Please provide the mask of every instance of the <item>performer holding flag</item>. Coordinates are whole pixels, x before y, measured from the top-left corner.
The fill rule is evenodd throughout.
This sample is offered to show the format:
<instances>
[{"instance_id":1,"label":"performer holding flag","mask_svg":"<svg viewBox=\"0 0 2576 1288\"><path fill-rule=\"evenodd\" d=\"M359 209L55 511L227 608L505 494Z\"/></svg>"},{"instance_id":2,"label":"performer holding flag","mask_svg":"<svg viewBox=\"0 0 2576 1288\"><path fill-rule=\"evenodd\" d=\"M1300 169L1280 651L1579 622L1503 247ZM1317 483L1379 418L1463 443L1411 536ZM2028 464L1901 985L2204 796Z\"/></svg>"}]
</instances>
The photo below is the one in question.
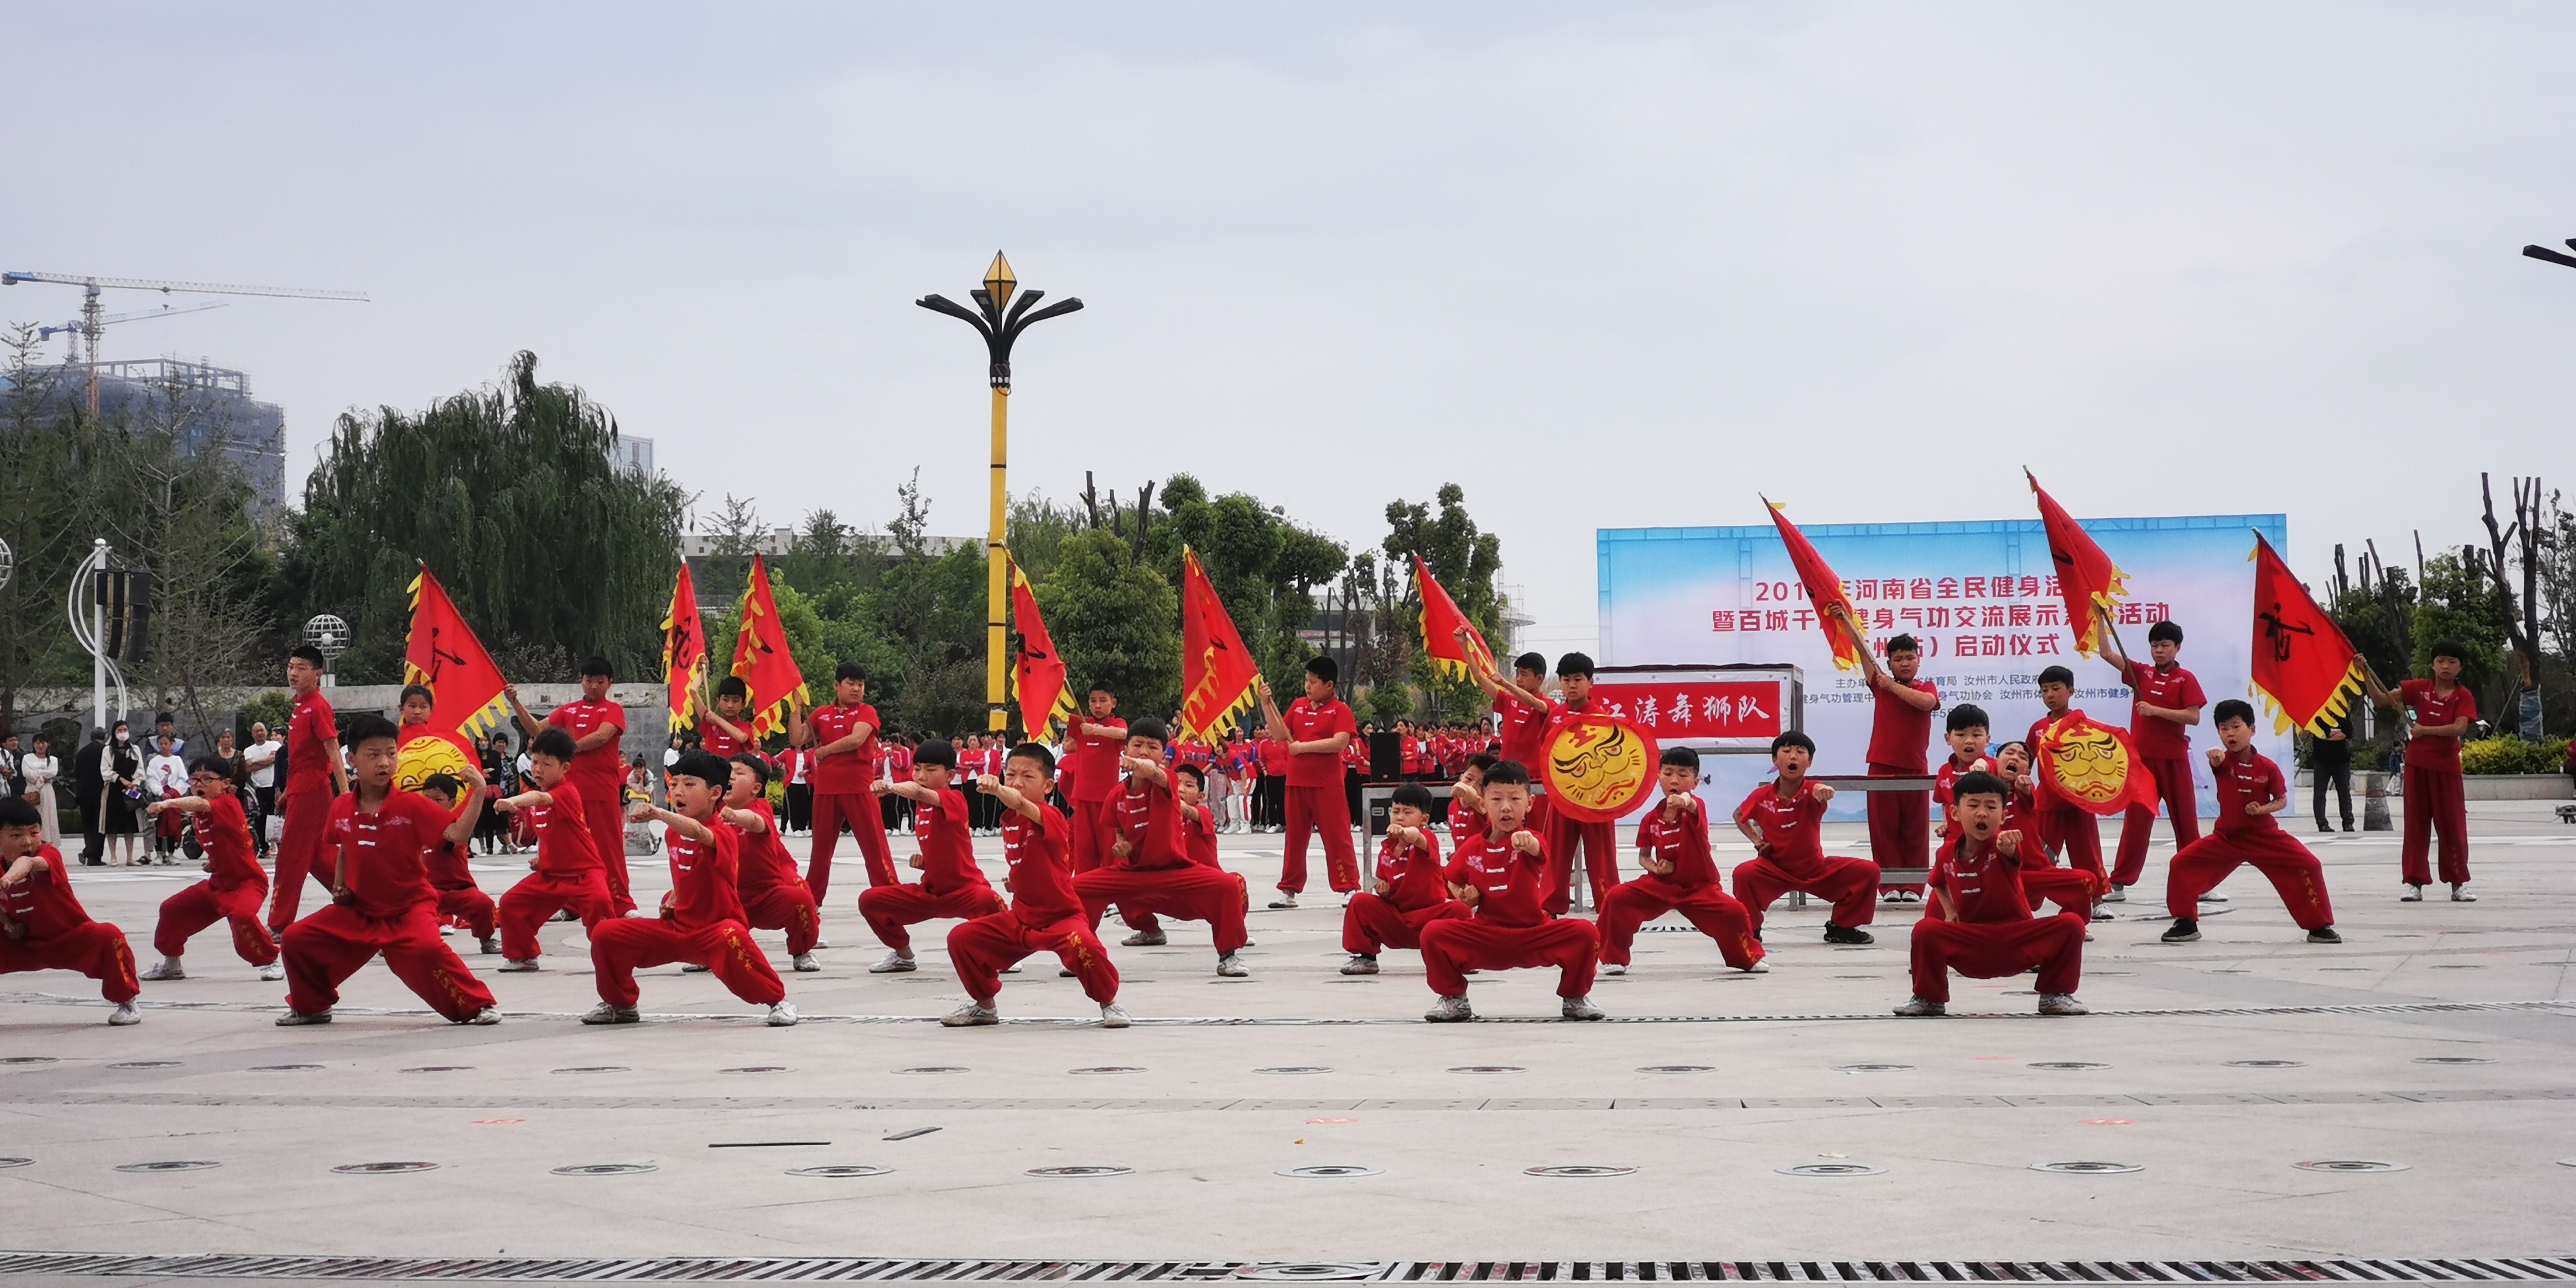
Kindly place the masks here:
<instances>
[{"instance_id":1,"label":"performer holding flag","mask_svg":"<svg viewBox=\"0 0 2576 1288\"><path fill-rule=\"evenodd\" d=\"M702 619L697 603L691 570L683 558L677 572L672 600L661 626L663 634L662 660L670 731L678 733L696 726L702 707L700 691L704 682L707 651ZM730 752L708 747L708 752L730 759Z\"/></svg>"},{"instance_id":2,"label":"performer holding flag","mask_svg":"<svg viewBox=\"0 0 2576 1288\"><path fill-rule=\"evenodd\" d=\"M1077 706L1068 686L1067 669L1051 639L1038 608L1031 583L1014 558L1008 568L1014 626L1021 640L1013 674L1026 738L1041 741L1052 739L1059 725L1073 715Z\"/></svg>"}]
</instances>

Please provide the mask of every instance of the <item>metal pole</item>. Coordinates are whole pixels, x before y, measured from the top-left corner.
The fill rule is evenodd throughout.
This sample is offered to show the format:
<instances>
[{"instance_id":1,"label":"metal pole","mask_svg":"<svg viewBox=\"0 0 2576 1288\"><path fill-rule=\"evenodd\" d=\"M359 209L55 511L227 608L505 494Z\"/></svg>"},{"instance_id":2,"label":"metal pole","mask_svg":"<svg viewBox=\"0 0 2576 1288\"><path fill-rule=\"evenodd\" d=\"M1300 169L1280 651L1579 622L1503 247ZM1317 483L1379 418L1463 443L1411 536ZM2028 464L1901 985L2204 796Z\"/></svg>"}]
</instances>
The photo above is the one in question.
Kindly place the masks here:
<instances>
[{"instance_id":1,"label":"metal pole","mask_svg":"<svg viewBox=\"0 0 2576 1288\"><path fill-rule=\"evenodd\" d=\"M991 390L991 461L989 478L987 678L988 730L999 733L1007 729L1006 677L1008 560L1006 550L1007 488L1007 388L995 387Z\"/></svg>"},{"instance_id":2,"label":"metal pole","mask_svg":"<svg viewBox=\"0 0 2576 1288\"><path fill-rule=\"evenodd\" d=\"M109 548L105 539L95 539L92 560L91 585L92 627L94 730L108 729L106 689L107 663L104 650L104 617L97 579L104 576L108 561Z\"/></svg>"}]
</instances>

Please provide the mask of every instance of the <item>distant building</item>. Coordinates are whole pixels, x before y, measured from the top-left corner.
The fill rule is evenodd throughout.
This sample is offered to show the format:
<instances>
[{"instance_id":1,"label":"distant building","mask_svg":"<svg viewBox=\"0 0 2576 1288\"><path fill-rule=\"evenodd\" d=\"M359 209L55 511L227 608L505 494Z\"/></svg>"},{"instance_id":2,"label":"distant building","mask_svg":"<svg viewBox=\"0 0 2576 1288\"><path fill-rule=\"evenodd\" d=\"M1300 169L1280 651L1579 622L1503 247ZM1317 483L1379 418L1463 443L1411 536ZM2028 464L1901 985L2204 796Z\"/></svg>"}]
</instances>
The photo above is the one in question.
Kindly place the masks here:
<instances>
[{"instance_id":1,"label":"distant building","mask_svg":"<svg viewBox=\"0 0 2576 1288\"><path fill-rule=\"evenodd\" d=\"M655 474L654 439L620 433L612 452L614 461L630 470L648 476Z\"/></svg>"},{"instance_id":2,"label":"distant building","mask_svg":"<svg viewBox=\"0 0 2576 1288\"><path fill-rule=\"evenodd\" d=\"M143 418L152 403L174 394L179 417L174 429L181 452L192 457L213 447L243 471L252 488L251 513L271 515L285 505L285 451L282 408L250 397L245 372L174 358L100 362L98 366L99 412L107 420ZM86 371L75 364L60 369L64 390L86 389Z\"/></svg>"},{"instance_id":3,"label":"distant building","mask_svg":"<svg viewBox=\"0 0 2576 1288\"><path fill-rule=\"evenodd\" d=\"M797 547L797 530L780 526L745 535L743 547L732 553L733 559L756 553L772 560L790 553ZM728 557L719 553L720 544L728 540L724 534L694 532L681 535L682 556L691 565L693 577L705 573L707 561ZM923 539L927 555L939 558L959 549L981 548L984 539L930 535ZM855 549L891 556L899 553L891 537L881 532L862 532L851 535Z\"/></svg>"}]
</instances>

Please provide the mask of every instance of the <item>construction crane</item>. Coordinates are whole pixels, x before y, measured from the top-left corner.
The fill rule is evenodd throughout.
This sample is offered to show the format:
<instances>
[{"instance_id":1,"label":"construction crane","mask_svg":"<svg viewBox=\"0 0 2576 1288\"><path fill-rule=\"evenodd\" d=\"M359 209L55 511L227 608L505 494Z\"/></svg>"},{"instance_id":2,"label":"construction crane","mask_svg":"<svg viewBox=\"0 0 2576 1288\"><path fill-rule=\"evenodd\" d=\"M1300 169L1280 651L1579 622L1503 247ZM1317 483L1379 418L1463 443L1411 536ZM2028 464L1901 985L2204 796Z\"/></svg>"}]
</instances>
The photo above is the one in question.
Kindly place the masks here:
<instances>
[{"instance_id":1,"label":"construction crane","mask_svg":"<svg viewBox=\"0 0 2576 1288\"><path fill-rule=\"evenodd\" d=\"M185 304L167 305L154 309L139 310L107 315L97 320L102 327L137 321L174 316L228 307L224 301L198 301ZM80 361L79 344L84 322L73 320L57 326L39 327L36 334L40 342L56 334L67 334L66 365Z\"/></svg>"},{"instance_id":2,"label":"construction crane","mask_svg":"<svg viewBox=\"0 0 2576 1288\"><path fill-rule=\"evenodd\" d=\"M98 381L99 347L107 321L101 302L101 291L111 289L155 290L163 293L224 294L360 302L367 302L368 296L359 292L118 278L29 271L0 271L0 286L13 286L24 282L81 286L85 292L79 329L86 348L85 359L88 409L94 417L99 410Z\"/></svg>"}]
</instances>

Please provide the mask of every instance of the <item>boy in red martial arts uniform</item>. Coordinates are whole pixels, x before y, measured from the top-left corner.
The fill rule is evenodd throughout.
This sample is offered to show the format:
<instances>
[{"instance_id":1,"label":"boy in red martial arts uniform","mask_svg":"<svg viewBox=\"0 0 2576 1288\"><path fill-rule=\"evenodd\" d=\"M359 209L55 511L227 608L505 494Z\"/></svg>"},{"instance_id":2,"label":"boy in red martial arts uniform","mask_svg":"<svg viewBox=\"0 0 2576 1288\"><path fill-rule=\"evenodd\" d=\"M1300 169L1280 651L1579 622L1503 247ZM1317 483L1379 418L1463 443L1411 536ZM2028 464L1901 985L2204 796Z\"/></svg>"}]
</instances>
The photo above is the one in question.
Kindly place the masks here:
<instances>
[{"instance_id":1,"label":"boy in red martial arts uniform","mask_svg":"<svg viewBox=\"0 0 2576 1288\"><path fill-rule=\"evenodd\" d=\"M2189 727L2198 724L2207 701L2194 675L2176 662L2183 639L2182 628L2172 620L2158 621L2148 629L2152 666L2141 666L2127 657L2111 627L2109 612L2098 607L2105 660L2112 662L2134 693L2130 730L2135 753L2153 778L2179 850L2200 839L2190 757ZM2125 816L2110 877L2113 901L2124 901L2126 888L2139 880L2154 828L2155 806L2132 804Z\"/></svg>"},{"instance_id":2,"label":"boy in red martial arts uniform","mask_svg":"<svg viewBox=\"0 0 2576 1288\"><path fill-rule=\"evenodd\" d=\"M1181 820L1186 852L1191 862L1199 866L1223 873L1230 879L1240 906L1249 914L1248 884L1242 874L1224 870L1219 858L1217 836L1223 827L1205 801L1204 790L1206 771L1194 766L1175 766L1175 790L1181 806ZM1130 923L1142 930L1150 930L1155 924L1150 914L1143 914Z\"/></svg>"},{"instance_id":3,"label":"boy in red martial arts uniform","mask_svg":"<svg viewBox=\"0 0 2576 1288\"><path fill-rule=\"evenodd\" d=\"M1103 866L1076 875L1075 886L1089 924L1095 928L1106 906L1115 902L1129 919L1156 915L1208 922L1215 943L1218 976L1238 979L1250 973L1238 954L1247 937L1242 897L1234 880L1221 871L1195 863L1189 854L1174 773L1165 761L1167 726L1147 716L1130 723L1122 766L1126 773L1112 799L1118 835ZM1135 942L1166 943L1158 925L1149 932L1140 926Z\"/></svg>"},{"instance_id":4,"label":"boy in red martial arts uniform","mask_svg":"<svg viewBox=\"0 0 2576 1288\"><path fill-rule=\"evenodd\" d=\"M1603 904L1599 925L1605 974L1624 974L1629 963L1633 938L1640 926L1675 910L1716 942L1728 967L1751 973L1767 973L1766 950L1753 933L1745 906L1725 893L1709 844L1709 820L1695 790L1700 783L1700 761L1695 749L1677 746L1663 751L1658 775L1663 801L1638 822L1635 836L1643 876L1615 887Z\"/></svg>"},{"instance_id":5,"label":"boy in red martial arts uniform","mask_svg":"<svg viewBox=\"0 0 2576 1288\"><path fill-rule=\"evenodd\" d=\"M1056 777L1053 754L1034 741L1012 749L1002 777L984 776L976 788L996 798L1003 807L1003 842L1012 902L1006 910L977 917L951 929L948 940L951 959L971 1000L942 1019L943 1026L960 1027L999 1024L995 1006L1002 970L1039 951L1053 952L1081 980L1085 994L1101 1006L1101 1028L1127 1028L1132 1021L1116 1001L1119 975L1085 918L1069 858L1070 823L1045 801Z\"/></svg>"},{"instance_id":6,"label":"boy in red martial arts uniform","mask_svg":"<svg viewBox=\"0 0 2576 1288\"><path fill-rule=\"evenodd\" d=\"M1866 946L1875 937L1857 928L1874 920L1880 869L1870 860L1823 854L1819 829L1835 790L1825 784L1806 781L1806 773L1816 747L1805 733L1791 729L1777 736L1771 744L1776 780L1756 787L1734 811L1735 826L1753 843L1757 857L1735 867L1732 876L1734 895L1748 916L1752 934L1759 940L1767 908L1782 895L1797 890L1828 900L1834 909L1823 930L1824 943Z\"/></svg>"},{"instance_id":7,"label":"boy in red martial arts uniform","mask_svg":"<svg viewBox=\"0 0 2576 1288\"><path fill-rule=\"evenodd\" d=\"M741 677L728 675L716 685L712 708L701 712L698 729L700 749L730 762L743 753L757 751L757 746L744 715L748 692L747 685Z\"/></svg>"},{"instance_id":8,"label":"boy in red martial arts uniform","mask_svg":"<svg viewBox=\"0 0 2576 1288\"><path fill-rule=\"evenodd\" d=\"M499 954L502 948L496 936L496 904L480 888L471 871L468 848L462 844L448 844L442 840L425 856L431 882L437 897L436 910L441 918L461 921L477 940L480 953ZM452 814L462 809L463 784L450 774L438 773L423 782L420 793Z\"/></svg>"},{"instance_id":9,"label":"boy in red martial arts uniform","mask_svg":"<svg viewBox=\"0 0 2576 1288\"><path fill-rule=\"evenodd\" d=\"M1294 909L1306 882L1306 851L1310 832L1321 830L1329 888L1346 895L1358 889L1358 874L1348 800L1344 788L1340 754L1358 734L1354 714L1336 695L1338 665L1330 656L1317 656L1306 663L1305 694L1282 713L1266 680L1259 682L1259 699L1269 736L1284 743L1289 753L1282 874L1277 885L1282 894L1267 905L1273 910Z\"/></svg>"},{"instance_id":10,"label":"boy in red martial arts uniform","mask_svg":"<svg viewBox=\"0 0 2576 1288\"><path fill-rule=\"evenodd\" d=\"M425 851L442 841L459 845L471 838L482 808L484 780L476 766L464 767L470 790L464 811L453 815L423 797L392 788L398 753L398 730L379 715L354 717L348 730L353 789L332 802L325 841L334 902L291 925L281 941L290 1009L276 1021L283 1026L330 1023L340 984L378 954L403 983L452 1023L494 1024L501 1018L493 996L439 936L436 894L429 882Z\"/></svg>"},{"instance_id":11,"label":"boy in red martial arts uniform","mask_svg":"<svg viewBox=\"0 0 2576 1288\"><path fill-rule=\"evenodd\" d=\"M833 704L790 715L790 742L814 743L811 776L813 827L806 883L819 905L826 898L832 859L842 827L846 824L860 849L870 886L895 884L899 879L884 828L883 811L870 786L877 778L881 721L875 708L866 702L867 672L861 664L844 660L836 667Z\"/></svg>"},{"instance_id":12,"label":"boy in red martial arts uniform","mask_svg":"<svg viewBox=\"0 0 2576 1288\"><path fill-rule=\"evenodd\" d=\"M2009 788L1996 776L1973 772L1955 783L1954 797L1963 826L1942 845L1927 882L1936 906L1914 927L1911 944L1913 997L1894 1009L1898 1016L1945 1015L1951 969L1973 979L2007 978L2037 967L2038 1011L2043 1016L2068 1016L2088 1013L2073 995L2079 984L2086 918L2072 912L2036 919L2024 896L2017 869L2029 840L2020 833L2001 830Z\"/></svg>"},{"instance_id":13,"label":"boy in red martial arts uniform","mask_svg":"<svg viewBox=\"0 0 2576 1288\"><path fill-rule=\"evenodd\" d=\"M1070 721L1065 740L1066 753L1061 769L1063 794L1071 808L1071 856L1077 876L1103 865L1117 837L1115 797L1120 773L1119 763L1127 737L1128 724L1116 716L1117 696L1106 682L1095 684L1086 696L1086 713Z\"/></svg>"},{"instance_id":14,"label":"boy in red martial arts uniform","mask_svg":"<svg viewBox=\"0 0 2576 1288\"><path fill-rule=\"evenodd\" d=\"M625 1024L638 1021L636 969L676 963L705 965L739 999L766 1007L767 1025L792 1026L800 1017L785 997L784 984L750 934L739 898L737 880L741 833L716 817L732 780L732 765L701 751L684 753L666 774L665 793L673 808L660 808L639 800L628 810L631 821L661 821L672 882L656 916L613 918L592 928L590 943L600 1004L581 1018L586 1025Z\"/></svg>"},{"instance_id":15,"label":"boy in red martial arts uniform","mask_svg":"<svg viewBox=\"0 0 2576 1288\"><path fill-rule=\"evenodd\" d=\"M868 970L873 974L906 973L917 969L908 926L934 919L969 919L1003 911L1004 903L990 885L975 858L966 821L966 798L952 786L956 758L951 743L931 739L916 750L910 782L877 784L878 793L906 795L917 805L919 853L910 864L924 873L918 884L901 883L873 886L861 893L857 906L871 930L891 951Z\"/></svg>"},{"instance_id":16,"label":"boy in red martial arts uniform","mask_svg":"<svg viewBox=\"0 0 2576 1288\"><path fill-rule=\"evenodd\" d=\"M1542 654L1528 651L1514 659L1512 679L1507 683L1497 672L1471 666L1471 676L1486 695L1499 728L1499 749L1486 757L1488 766L1496 760L1513 760L1526 768L1540 764L1548 729L1561 708L1543 695L1547 664ZM1527 827L1543 836L1547 833L1548 800L1534 783ZM1476 657L1469 632L1463 625L1454 633L1467 657ZM1460 832L1451 831L1453 846Z\"/></svg>"},{"instance_id":17,"label":"boy in red martial arts uniform","mask_svg":"<svg viewBox=\"0 0 2576 1288\"><path fill-rule=\"evenodd\" d=\"M285 733L287 777L277 796L282 825L268 923L272 937L296 919L306 876L329 890L329 869L321 863L323 839L334 794L346 792L348 780L333 710L319 688L326 664L320 649L307 644L292 651L285 671L294 702Z\"/></svg>"},{"instance_id":18,"label":"boy in red martial arts uniform","mask_svg":"<svg viewBox=\"0 0 2576 1288\"><path fill-rule=\"evenodd\" d=\"M72 892L60 853L43 839L44 820L36 805L21 797L0 795L0 974L53 969L73 970L101 982L102 996L114 1006L107 1023L122 1027L140 1022L134 1002L140 991L130 946L117 926L92 920Z\"/></svg>"},{"instance_id":19,"label":"boy in red martial arts uniform","mask_svg":"<svg viewBox=\"0 0 2576 1288\"><path fill-rule=\"evenodd\" d=\"M2196 917L2199 899L2242 864L2250 863L2272 883L2310 943L2334 944L2343 942L2335 929L2321 864L2305 846L2279 827L2273 815L2291 806L2283 771L2252 747L2255 731L2253 707L2241 699L2228 699L2216 704L2213 722L2223 745L2207 753L2215 777L2217 810L2211 834L2178 852L2168 870L2168 910L2176 920L2161 939L2169 944L2200 940Z\"/></svg>"},{"instance_id":20,"label":"boy in red martial arts uniform","mask_svg":"<svg viewBox=\"0 0 2576 1288\"><path fill-rule=\"evenodd\" d=\"M623 814L628 764L619 751L626 724L622 706L609 698L614 673L607 659L595 655L584 662L580 679L582 698L556 708L540 725L522 704L513 685L503 688L518 723L532 741L545 728L560 729L574 740L575 750L565 790L549 790L552 795L576 794L617 915L623 915L636 909L628 881Z\"/></svg>"},{"instance_id":21,"label":"boy in red martial arts uniform","mask_svg":"<svg viewBox=\"0 0 2576 1288\"><path fill-rule=\"evenodd\" d=\"M1944 812L1939 836L1945 840L1958 828L1953 806L1955 780L1960 776L1972 772L1995 772L1998 763L1988 755L1990 717L1982 708L1972 703L1964 703L1951 709L1946 718L1945 738L1950 748L1950 755L1935 772L1932 802Z\"/></svg>"},{"instance_id":22,"label":"boy in red martial arts uniform","mask_svg":"<svg viewBox=\"0 0 2576 1288\"><path fill-rule=\"evenodd\" d=\"M2109 874L2102 860L2097 817L2079 807L2059 801L2042 780L2036 762L2044 735L2054 724L2072 714L2082 714L2070 706L2075 674L2063 665L2051 665L2037 675L2037 688L2047 714L2033 724L2024 742L2025 752L2032 760L2032 797L2039 831L2036 839L2054 854L2062 854L2070 868L2102 876L2107 885ZM2104 902L2123 901L2126 895L2114 885L2104 897Z\"/></svg>"},{"instance_id":23,"label":"boy in red martial arts uniform","mask_svg":"<svg viewBox=\"0 0 2576 1288\"><path fill-rule=\"evenodd\" d=\"M585 818L590 803L567 783L577 752L572 734L550 727L532 738L527 749L533 789L495 801L493 807L508 814L526 810L536 815L537 852L529 861L533 871L502 896L497 910L505 961L498 970L509 973L538 971L541 951L537 929L562 909L572 909L588 930L617 915L596 846L596 831Z\"/></svg>"},{"instance_id":24,"label":"boy in red martial arts uniform","mask_svg":"<svg viewBox=\"0 0 2576 1288\"><path fill-rule=\"evenodd\" d=\"M1452 861L1444 875L1452 897L1471 908L1471 917L1434 920L1419 932L1427 982L1439 998L1425 1017L1429 1022L1464 1022L1475 1018L1466 995L1466 974L1472 971L1554 967L1560 971L1561 1016L1569 1020L1599 1020L1604 1014L1588 997L1599 959L1598 929L1588 920L1551 917L1545 909L1550 867L1543 841L1523 826L1528 806L1528 771L1516 762L1505 760L1486 772L1482 793L1488 821L1486 832L1454 839Z\"/></svg>"},{"instance_id":25,"label":"boy in red martial arts uniform","mask_svg":"<svg viewBox=\"0 0 2576 1288\"><path fill-rule=\"evenodd\" d=\"M2467 888L2470 881L2460 747L2479 718L2473 693L2459 682L2465 651L2459 643L2445 639L2431 647L2431 680L2406 679L2392 692L2365 667L2364 677L2370 698L2380 706L2409 709L2412 721L2404 754L2404 837L2401 849L2401 880L2408 888L2401 901L2421 901L2425 887L2437 873L2426 861L2438 833L2438 877L2450 885L2452 901L2471 902L2477 898Z\"/></svg>"},{"instance_id":26,"label":"boy in red martial arts uniform","mask_svg":"<svg viewBox=\"0 0 2576 1288\"><path fill-rule=\"evenodd\" d=\"M173 812L195 815L198 837L205 852L208 877L162 902L153 943L163 960L140 978L149 981L185 979L182 960L187 940L218 921L228 921L237 955L255 967L261 980L283 980L277 946L259 919L260 908L268 893L268 877L257 860L244 811L227 763L216 757L200 757L190 769L192 795L152 802L143 811L150 817Z\"/></svg>"},{"instance_id":27,"label":"boy in red martial arts uniform","mask_svg":"<svg viewBox=\"0 0 2576 1288\"><path fill-rule=\"evenodd\" d=\"M1372 890L1355 894L1344 909L1343 946L1350 959L1341 969L1343 975L1374 975L1380 972L1378 956L1387 947L1418 949L1422 930L1434 921L1472 916L1470 909L1450 896L1437 841L1428 828L1434 797L1419 783L1397 786L1389 804L1389 827L1377 857ZM1453 832L1453 838L1482 833L1480 826L1475 833Z\"/></svg>"},{"instance_id":28,"label":"boy in red martial arts uniform","mask_svg":"<svg viewBox=\"0 0 2576 1288\"><path fill-rule=\"evenodd\" d=\"M738 885L748 927L785 930L792 970L805 974L821 970L812 955L819 938L819 908L780 837L780 828L765 794L772 767L759 753L745 751L730 758L730 778L722 819L742 834L738 862Z\"/></svg>"},{"instance_id":29,"label":"boy in red martial arts uniform","mask_svg":"<svg viewBox=\"0 0 2576 1288\"><path fill-rule=\"evenodd\" d=\"M1866 646L1858 652L1874 701L1872 732L1866 755L1867 772L1872 776L1921 776L1926 774L1931 715L1941 704L1935 683L1919 677L1920 645L1909 633L1889 638L1885 668ZM1917 791L1871 791L1865 801L1872 861L1883 869L1928 867L1932 848L1928 817L1930 793ZM1895 902L1913 902L1923 897L1920 886L1898 886L1889 891ZM1846 612L1842 620L1860 637Z\"/></svg>"}]
</instances>

